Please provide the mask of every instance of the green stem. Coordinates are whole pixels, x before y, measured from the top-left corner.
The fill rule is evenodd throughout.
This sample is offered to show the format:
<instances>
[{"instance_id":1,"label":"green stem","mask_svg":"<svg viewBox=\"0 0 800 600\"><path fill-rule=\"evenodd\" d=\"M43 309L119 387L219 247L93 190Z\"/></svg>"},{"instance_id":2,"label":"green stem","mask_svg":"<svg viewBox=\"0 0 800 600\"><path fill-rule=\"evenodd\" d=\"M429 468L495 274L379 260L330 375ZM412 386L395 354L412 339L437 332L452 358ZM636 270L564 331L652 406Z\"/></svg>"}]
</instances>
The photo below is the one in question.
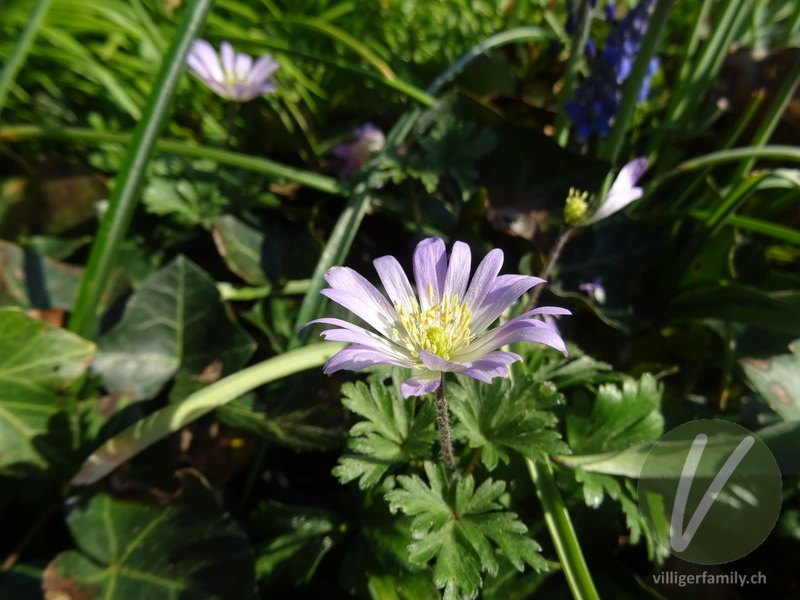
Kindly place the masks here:
<instances>
[{"instance_id":1,"label":"green stem","mask_svg":"<svg viewBox=\"0 0 800 600\"><path fill-rule=\"evenodd\" d=\"M185 13L162 64L145 107L142 118L135 130L130 151L126 156L109 201L109 208L102 221L87 264L74 310L69 322L69 330L91 339L95 333L99 305L110 275L116 264L119 253L137 205L147 166L153 154L156 144L167 118L174 93L185 70L186 60L192 44L202 27L213 0L194 0L184 9Z\"/></svg>"},{"instance_id":2,"label":"green stem","mask_svg":"<svg viewBox=\"0 0 800 600\"><path fill-rule=\"evenodd\" d=\"M564 504L555 481L551 465L548 458L541 462L526 458L527 465L538 496L543 508L545 520L568 583L575 600L600 600L584 557L567 509Z\"/></svg>"},{"instance_id":3,"label":"green stem","mask_svg":"<svg viewBox=\"0 0 800 600\"><path fill-rule=\"evenodd\" d=\"M557 239L538 277L546 280L550 274L565 246L572 237L577 233L577 229L573 227L563 226ZM528 302L523 312L531 311L535 307L544 288L543 285L537 285L532 291Z\"/></svg>"},{"instance_id":4,"label":"green stem","mask_svg":"<svg viewBox=\"0 0 800 600\"><path fill-rule=\"evenodd\" d=\"M296 182L316 190L335 195L346 195L350 188L331 177L292 167L266 159L252 156L223 149L192 145L178 141L158 140L155 146L156 150L166 153L177 154L191 158L207 159L232 166L265 174L277 178ZM82 141L99 144L108 143L131 146L132 134L95 131L90 129L62 127L45 127L34 125L12 125L0 128L0 141L13 142L30 139L51 139L73 141Z\"/></svg>"},{"instance_id":5,"label":"green stem","mask_svg":"<svg viewBox=\"0 0 800 600\"><path fill-rule=\"evenodd\" d=\"M32 10L26 24L11 53L7 58L0 74L0 113L1 113L16 76L22 66L51 4L53 0L38 0Z\"/></svg>"},{"instance_id":6,"label":"green stem","mask_svg":"<svg viewBox=\"0 0 800 600\"><path fill-rule=\"evenodd\" d=\"M451 430L449 415L445 391L445 386L444 375L442 375L440 385L436 392L437 420L437 429L440 439L440 455L448 471L452 475L455 471L455 461L452 447Z\"/></svg>"},{"instance_id":7,"label":"green stem","mask_svg":"<svg viewBox=\"0 0 800 600\"><path fill-rule=\"evenodd\" d=\"M271 358L230 375L189 396L185 400L171 404L150 414L103 444L88 457L71 483L75 485L90 485L105 476L118 466L154 443L173 433L214 409L260 386L298 372L321 365L346 345L327 341L325 344L316 344Z\"/></svg>"}]
</instances>

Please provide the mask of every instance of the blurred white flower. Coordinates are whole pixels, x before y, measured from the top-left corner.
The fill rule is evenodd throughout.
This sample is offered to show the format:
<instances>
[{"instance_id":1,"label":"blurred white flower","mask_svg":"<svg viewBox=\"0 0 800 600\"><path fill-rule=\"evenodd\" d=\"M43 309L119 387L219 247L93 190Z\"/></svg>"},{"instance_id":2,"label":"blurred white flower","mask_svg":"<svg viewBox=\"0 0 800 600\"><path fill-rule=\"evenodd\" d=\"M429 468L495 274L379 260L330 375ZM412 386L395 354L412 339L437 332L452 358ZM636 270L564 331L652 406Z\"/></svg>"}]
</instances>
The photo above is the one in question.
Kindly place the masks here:
<instances>
[{"instance_id":1,"label":"blurred white flower","mask_svg":"<svg viewBox=\"0 0 800 600\"><path fill-rule=\"evenodd\" d=\"M633 160L624 166L613 183L605 199L588 220L587 225L608 217L642 196L643 190L635 185L646 169L648 165L647 159L641 157Z\"/></svg>"},{"instance_id":2,"label":"blurred white flower","mask_svg":"<svg viewBox=\"0 0 800 600\"><path fill-rule=\"evenodd\" d=\"M270 78L279 67L279 63L268 55L264 55L254 62L252 57L245 53L236 53L229 42L222 41L219 55L207 40L197 39L187 59L189 72L200 80L220 97L237 102L247 102L265 93L277 91Z\"/></svg>"}]
</instances>

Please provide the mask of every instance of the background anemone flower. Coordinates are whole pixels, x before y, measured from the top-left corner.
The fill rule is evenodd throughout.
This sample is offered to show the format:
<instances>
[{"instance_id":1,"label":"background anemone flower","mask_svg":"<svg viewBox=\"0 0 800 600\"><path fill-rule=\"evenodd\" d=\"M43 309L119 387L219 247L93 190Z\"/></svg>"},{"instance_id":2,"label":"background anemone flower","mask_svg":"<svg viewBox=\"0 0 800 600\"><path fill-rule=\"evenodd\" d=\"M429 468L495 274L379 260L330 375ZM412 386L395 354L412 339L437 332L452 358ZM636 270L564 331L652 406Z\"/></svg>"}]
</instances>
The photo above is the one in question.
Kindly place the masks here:
<instances>
[{"instance_id":1,"label":"background anemone flower","mask_svg":"<svg viewBox=\"0 0 800 600\"><path fill-rule=\"evenodd\" d=\"M537 315L571 314L568 310L556 307L541 307L524 313L493 329L488 327L520 296L544 280L526 275L498 275L503 262L503 252L497 249L490 251L480 264L470 282L471 259L469 245L455 242L448 264L444 242L439 238L428 238L418 244L412 257L417 294L397 261L392 255L378 258L373 263L389 300L361 275L348 267L333 267L324 276L330 287L320 292L359 317L373 328L374 332L341 319L321 318L305 324L322 323L339 327L321 332L325 339L354 344L337 353L323 368L326 375L341 370L357 371L375 365L394 365L413 369L414 375L402 384L401 391L405 398L432 392L439 389L443 372L456 372L487 383L496 377L507 377L509 364L522 359L518 354L498 349L513 342L532 341L546 344L566 353L564 342L552 327L533 317Z\"/></svg>"},{"instance_id":2,"label":"background anemone flower","mask_svg":"<svg viewBox=\"0 0 800 600\"><path fill-rule=\"evenodd\" d=\"M385 143L385 135L381 130L371 123L367 123L353 130L354 142L339 144L333 148L333 154L346 162L340 172L340 177L345 178L368 161L372 155L383 147Z\"/></svg>"},{"instance_id":3,"label":"background anemone flower","mask_svg":"<svg viewBox=\"0 0 800 600\"><path fill-rule=\"evenodd\" d=\"M623 167L612 185L605 199L589 219L587 223L595 223L617 212L642 196L643 190L635 185L647 168L648 162L646 158L640 157L629 162Z\"/></svg>"},{"instance_id":4,"label":"background anemone flower","mask_svg":"<svg viewBox=\"0 0 800 600\"><path fill-rule=\"evenodd\" d=\"M240 102L247 102L265 93L277 91L270 78L279 67L279 63L268 55L261 56L255 63L250 55L241 52L236 53L228 41L222 41L219 55L209 42L199 38L195 43L187 59L189 72L199 79L215 93L225 99Z\"/></svg>"}]
</instances>

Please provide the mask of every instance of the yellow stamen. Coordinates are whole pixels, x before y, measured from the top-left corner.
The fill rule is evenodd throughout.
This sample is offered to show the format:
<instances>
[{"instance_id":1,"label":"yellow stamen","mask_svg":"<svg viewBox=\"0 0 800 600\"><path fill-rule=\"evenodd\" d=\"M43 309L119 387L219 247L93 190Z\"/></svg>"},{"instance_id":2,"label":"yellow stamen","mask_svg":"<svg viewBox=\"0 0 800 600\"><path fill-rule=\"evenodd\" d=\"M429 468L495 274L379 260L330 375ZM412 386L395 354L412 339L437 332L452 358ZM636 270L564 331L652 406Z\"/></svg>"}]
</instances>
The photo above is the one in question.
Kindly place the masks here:
<instances>
[{"instance_id":1,"label":"yellow stamen","mask_svg":"<svg viewBox=\"0 0 800 600\"><path fill-rule=\"evenodd\" d=\"M448 361L457 350L466 348L475 336L471 334L469 327L472 315L466 303L460 303L458 295L451 296L447 295L438 303L423 311L414 297L410 298L410 310L403 306L395 306L403 330L393 329L392 333L396 340L414 355L418 358L420 350L425 350ZM433 299L433 288L429 283L427 292L429 297Z\"/></svg>"}]
</instances>

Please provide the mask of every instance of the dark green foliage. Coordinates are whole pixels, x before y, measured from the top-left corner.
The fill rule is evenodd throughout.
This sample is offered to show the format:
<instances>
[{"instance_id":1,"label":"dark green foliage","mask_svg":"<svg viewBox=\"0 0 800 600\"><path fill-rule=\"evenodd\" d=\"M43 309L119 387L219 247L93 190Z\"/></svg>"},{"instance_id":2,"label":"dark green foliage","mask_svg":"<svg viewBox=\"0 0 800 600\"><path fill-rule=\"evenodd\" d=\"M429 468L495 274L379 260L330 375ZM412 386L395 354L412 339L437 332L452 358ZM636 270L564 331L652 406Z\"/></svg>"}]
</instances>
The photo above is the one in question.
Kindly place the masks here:
<instances>
[{"instance_id":1,"label":"dark green foliage","mask_svg":"<svg viewBox=\"0 0 800 600\"><path fill-rule=\"evenodd\" d=\"M387 493L386 497L394 511L400 510L414 517L411 527L416 541L409 547L410 559L415 562L422 563L435 559L434 580L444 591L445 599L455 599L463 596L476 597L482 584L481 572L496 573L498 569L496 553L498 549L520 572L526 563L539 571L546 567L545 559L537 552L541 549L527 534L527 528L514 513L505 511L501 499L506 487L504 482L487 479L476 489L473 477L468 475L450 482L442 466L425 462L426 482L418 476L398 476L399 488Z\"/></svg>"},{"instance_id":2,"label":"dark green foliage","mask_svg":"<svg viewBox=\"0 0 800 600\"><path fill-rule=\"evenodd\" d=\"M431 402L421 401L414 397L405 400L399 392L402 374L398 369L393 372L391 387L384 385L381 376L371 376L368 385L361 382L343 385L343 406L365 418L351 428L348 449L352 452L343 455L334 473L343 483L357 478L362 489L372 488L378 484L392 467L426 459L430 456L432 443L436 438L434 427L434 408Z\"/></svg>"},{"instance_id":3,"label":"dark green foliage","mask_svg":"<svg viewBox=\"0 0 800 600\"><path fill-rule=\"evenodd\" d=\"M457 418L455 437L465 440L469 447L480 449L482 462L490 472L495 469L499 461L508 463L514 451L528 458L536 459L548 454L564 454L569 452L569 447L560 440L560 436L554 428L557 422L556 416L548 410L563 402L563 397L551 383L540 383L527 374L513 380L497 379L490 386L468 378L457 378L457 384L448 387L451 411Z\"/></svg>"}]
</instances>

